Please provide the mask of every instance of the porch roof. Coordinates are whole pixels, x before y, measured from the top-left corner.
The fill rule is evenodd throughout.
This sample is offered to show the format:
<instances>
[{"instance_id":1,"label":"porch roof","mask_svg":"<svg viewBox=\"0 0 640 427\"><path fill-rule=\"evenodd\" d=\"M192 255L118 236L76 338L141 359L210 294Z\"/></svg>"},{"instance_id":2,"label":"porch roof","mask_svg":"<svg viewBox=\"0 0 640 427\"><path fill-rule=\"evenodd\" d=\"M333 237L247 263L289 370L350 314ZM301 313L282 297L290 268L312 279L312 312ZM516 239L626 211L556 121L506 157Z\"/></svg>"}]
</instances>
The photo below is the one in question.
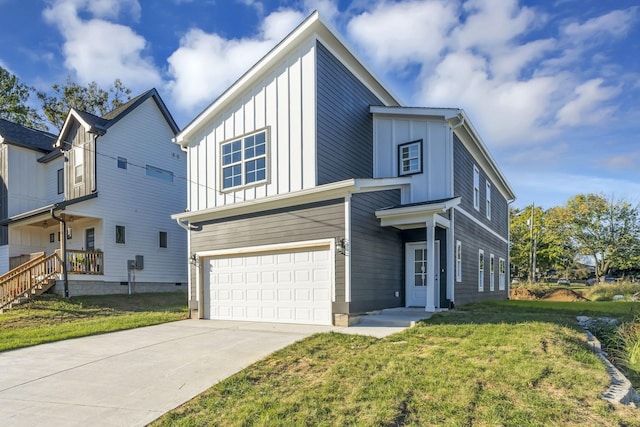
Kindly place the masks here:
<instances>
[{"instance_id":1,"label":"porch roof","mask_svg":"<svg viewBox=\"0 0 640 427\"><path fill-rule=\"evenodd\" d=\"M388 207L379 209L375 211L375 215L381 222L381 226L391 226L401 229L408 229L424 227L427 221L432 220L435 214L443 213L459 204L461 200L460 196L454 197Z\"/></svg>"},{"instance_id":2,"label":"porch roof","mask_svg":"<svg viewBox=\"0 0 640 427\"><path fill-rule=\"evenodd\" d=\"M95 192L81 197L52 204L13 216L3 220L0 220L0 226L16 223L34 218L49 212L52 210L64 210L68 206L88 200L92 199L97 197L99 193Z\"/></svg>"}]
</instances>

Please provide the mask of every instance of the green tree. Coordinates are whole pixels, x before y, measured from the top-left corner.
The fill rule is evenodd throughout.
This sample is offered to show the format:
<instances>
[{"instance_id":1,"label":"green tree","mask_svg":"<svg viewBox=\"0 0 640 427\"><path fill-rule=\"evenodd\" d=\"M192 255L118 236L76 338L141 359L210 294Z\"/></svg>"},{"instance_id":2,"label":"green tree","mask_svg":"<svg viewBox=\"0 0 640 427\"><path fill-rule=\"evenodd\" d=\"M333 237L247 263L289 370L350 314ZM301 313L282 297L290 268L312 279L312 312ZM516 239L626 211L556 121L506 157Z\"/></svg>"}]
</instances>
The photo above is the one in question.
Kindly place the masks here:
<instances>
[{"instance_id":1,"label":"green tree","mask_svg":"<svg viewBox=\"0 0 640 427\"><path fill-rule=\"evenodd\" d=\"M625 269L631 267L636 260L640 253L640 214L637 206L630 205L629 201L609 199L600 194L578 194L567 202L564 213L572 240L582 255L591 257L595 264L596 274L598 278L608 273L611 268Z\"/></svg>"},{"instance_id":2,"label":"green tree","mask_svg":"<svg viewBox=\"0 0 640 427\"><path fill-rule=\"evenodd\" d=\"M52 87L54 94L50 96L43 92L38 92L37 96L42 103L44 113L50 123L60 130L62 127L71 108L90 113L100 117L130 100L131 90L126 87L119 79L116 79L111 87L107 90L98 86L96 82L92 82L85 86L81 86L72 81L68 76L66 81L63 85L55 84Z\"/></svg>"},{"instance_id":3,"label":"green tree","mask_svg":"<svg viewBox=\"0 0 640 427\"><path fill-rule=\"evenodd\" d=\"M0 118L8 120L32 128L42 130L47 130L47 127L42 117L35 108L30 107L28 103L31 93L35 91L32 87L20 82L18 78L0 65Z\"/></svg>"}]
</instances>

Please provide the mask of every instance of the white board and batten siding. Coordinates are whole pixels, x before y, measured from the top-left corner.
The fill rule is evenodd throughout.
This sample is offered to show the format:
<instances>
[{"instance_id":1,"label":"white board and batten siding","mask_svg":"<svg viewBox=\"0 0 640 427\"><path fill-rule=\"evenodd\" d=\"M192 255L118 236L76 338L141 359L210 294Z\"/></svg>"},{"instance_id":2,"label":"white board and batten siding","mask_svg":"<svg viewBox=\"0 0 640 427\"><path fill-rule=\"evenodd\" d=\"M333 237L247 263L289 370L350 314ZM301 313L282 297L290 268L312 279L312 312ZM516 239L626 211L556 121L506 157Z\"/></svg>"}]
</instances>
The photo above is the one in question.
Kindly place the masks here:
<instances>
[{"instance_id":1,"label":"white board and batten siding","mask_svg":"<svg viewBox=\"0 0 640 427\"><path fill-rule=\"evenodd\" d=\"M95 248L105 252L104 280L118 282L127 281L127 261L138 255L144 256L144 269L135 272L136 282L187 283L187 233L169 216L186 208L185 184L186 170L186 154L176 145L172 143L173 133L152 99L150 98L109 128L106 134L98 138L96 145L97 181L98 197L66 208L65 213L97 218L93 223L81 222L73 226L73 245L82 246L86 228L95 228ZM172 172L174 176L173 182L146 175L146 164ZM125 244L115 243L115 225L125 226ZM159 231L168 232L168 248L159 248ZM117 168L117 157L125 158L128 162L127 169Z\"/></svg>"},{"instance_id":2,"label":"white board and batten siding","mask_svg":"<svg viewBox=\"0 0 640 427\"><path fill-rule=\"evenodd\" d=\"M430 120L422 118L402 118L374 116L374 178L398 177L398 146L408 142L422 140L422 173L410 175L412 180L411 191L411 199L406 203L413 203L451 197L453 189L453 156L450 138L450 132L445 122L441 120Z\"/></svg>"},{"instance_id":3,"label":"white board and batten siding","mask_svg":"<svg viewBox=\"0 0 640 427\"><path fill-rule=\"evenodd\" d=\"M205 310L204 317L210 319L254 321L331 325L332 317L333 258L329 246L222 255L203 259L203 264L205 295L204 300Z\"/></svg>"},{"instance_id":4,"label":"white board and batten siding","mask_svg":"<svg viewBox=\"0 0 640 427\"><path fill-rule=\"evenodd\" d=\"M9 217L39 208L47 204L47 187L44 183L47 177L43 165L38 163L37 159L45 155L44 153L14 146L8 146L7 153L8 169L7 186L10 190L8 196L8 215Z\"/></svg>"},{"instance_id":5,"label":"white board and batten siding","mask_svg":"<svg viewBox=\"0 0 640 427\"><path fill-rule=\"evenodd\" d=\"M310 39L272 69L267 71L262 78L241 96L237 102L215 116L189 144L189 180L188 201L190 210L195 211L311 188L316 185L315 136L315 40ZM220 144L262 129L268 129L268 182L234 191L223 191L220 170Z\"/></svg>"}]
</instances>

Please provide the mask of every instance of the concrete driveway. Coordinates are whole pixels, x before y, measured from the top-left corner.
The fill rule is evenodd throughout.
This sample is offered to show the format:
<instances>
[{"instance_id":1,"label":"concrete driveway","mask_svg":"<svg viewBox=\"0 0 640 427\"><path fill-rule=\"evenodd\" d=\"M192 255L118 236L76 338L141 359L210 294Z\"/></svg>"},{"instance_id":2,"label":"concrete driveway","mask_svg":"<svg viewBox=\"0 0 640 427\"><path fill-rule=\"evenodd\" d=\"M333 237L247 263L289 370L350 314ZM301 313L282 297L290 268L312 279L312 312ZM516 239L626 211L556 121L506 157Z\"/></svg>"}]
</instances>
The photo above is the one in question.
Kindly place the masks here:
<instances>
[{"instance_id":1,"label":"concrete driveway","mask_svg":"<svg viewBox=\"0 0 640 427\"><path fill-rule=\"evenodd\" d=\"M23 349L0 353L0 425L5 426L131 426L144 425L254 362L281 348L315 333L333 331L381 336L400 331L405 328L378 324L347 328L246 322L185 320L171 323L41 345Z\"/></svg>"}]
</instances>

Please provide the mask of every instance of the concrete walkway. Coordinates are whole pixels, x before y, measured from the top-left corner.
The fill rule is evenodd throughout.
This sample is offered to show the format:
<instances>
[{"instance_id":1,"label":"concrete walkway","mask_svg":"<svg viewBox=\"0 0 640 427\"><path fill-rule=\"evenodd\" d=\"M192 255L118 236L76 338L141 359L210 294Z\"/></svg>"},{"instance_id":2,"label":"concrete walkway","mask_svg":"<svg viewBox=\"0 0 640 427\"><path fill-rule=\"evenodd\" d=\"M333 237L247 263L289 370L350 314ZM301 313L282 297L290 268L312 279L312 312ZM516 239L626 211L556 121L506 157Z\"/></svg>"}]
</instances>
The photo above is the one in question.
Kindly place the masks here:
<instances>
[{"instance_id":1,"label":"concrete walkway","mask_svg":"<svg viewBox=\"0 0 640 427\"><path fill-rule=\"evenodd\" d=\"M333 331L382 337L405 329L410 323L370 323L372 316L355 327L348 328L248 322L188 320L47 344L0 353L0 425L5 426L139 426L144 425L207 389L216 383L275 351L315 333ZM417 316L428 317L423 311ZM399 317L409 318L405 313Z\"/></svg>"}]
</instances>

